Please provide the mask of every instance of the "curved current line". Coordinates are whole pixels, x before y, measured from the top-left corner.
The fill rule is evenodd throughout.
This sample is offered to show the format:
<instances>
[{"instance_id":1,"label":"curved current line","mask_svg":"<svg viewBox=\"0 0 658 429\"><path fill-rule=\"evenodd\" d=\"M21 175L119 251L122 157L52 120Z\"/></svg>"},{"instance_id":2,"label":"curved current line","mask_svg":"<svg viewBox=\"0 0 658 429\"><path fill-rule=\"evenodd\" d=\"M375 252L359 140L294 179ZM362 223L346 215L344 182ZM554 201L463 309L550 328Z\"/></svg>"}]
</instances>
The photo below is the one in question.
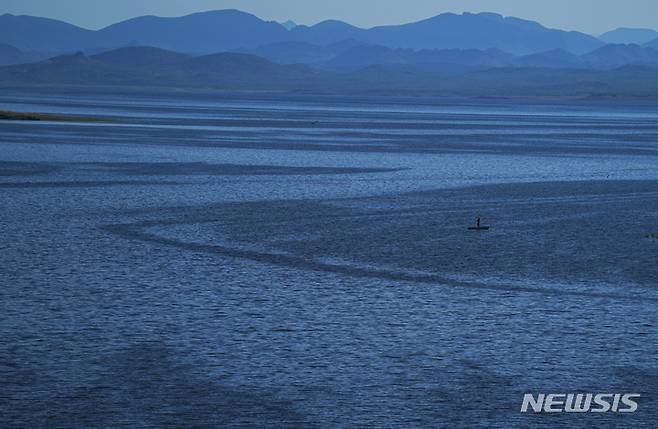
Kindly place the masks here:
<instances>
[{"instance_id":1,"label":"curved current line","mask_svg":"<svg viewBox=\"0 0 658 429\"><path fill-rule=\"evenodd\" d=\"M518 286L495 286L484 283L460 281L433 274L416 274L332 264L290 255L254 251L213 244L190 243L164 237L148 232L147 228L164 225L181 224L181 222L163 221L153 221L131 224L117 224L101 226L102 229L126 238L178 248L184 250L251 260L256 262L320 272L340 274L356 277L427 284L437 284L470 289L503 292L536 293L553 296L579 296L583 297L658 303L658 298L604 293L554 289L555 288L537 288Z\"/></svg>"}]
</instances>

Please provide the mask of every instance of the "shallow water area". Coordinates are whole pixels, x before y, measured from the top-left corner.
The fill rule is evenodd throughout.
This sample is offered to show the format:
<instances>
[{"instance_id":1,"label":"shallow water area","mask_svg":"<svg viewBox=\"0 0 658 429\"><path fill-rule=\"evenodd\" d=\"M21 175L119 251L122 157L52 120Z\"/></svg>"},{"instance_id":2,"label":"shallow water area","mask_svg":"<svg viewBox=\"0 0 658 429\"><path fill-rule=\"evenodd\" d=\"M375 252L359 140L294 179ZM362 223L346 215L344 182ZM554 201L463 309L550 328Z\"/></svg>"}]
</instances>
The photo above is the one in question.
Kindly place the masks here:
<instances>
[{"instance_id":1,"label":"shallow water area","mask_svg":"<svg viewBox=\"0 0 658 429\"><path fill-rule=\"evenodd\" d=\"M648 236L658 230L658 112L655 105L619 102L530 102L287 95L120 95L88 91L5 90L0 97L4 109L113 117L114 123L0 122L1 275L0 418L1 427L350 427L653 428L657 419L658 356L658 242ZM519 413L523 393L630 392L643 394L637 414L535 415ZM492 230L485 232L467 230L479 215Z\"/></svg>"}]
</instances>

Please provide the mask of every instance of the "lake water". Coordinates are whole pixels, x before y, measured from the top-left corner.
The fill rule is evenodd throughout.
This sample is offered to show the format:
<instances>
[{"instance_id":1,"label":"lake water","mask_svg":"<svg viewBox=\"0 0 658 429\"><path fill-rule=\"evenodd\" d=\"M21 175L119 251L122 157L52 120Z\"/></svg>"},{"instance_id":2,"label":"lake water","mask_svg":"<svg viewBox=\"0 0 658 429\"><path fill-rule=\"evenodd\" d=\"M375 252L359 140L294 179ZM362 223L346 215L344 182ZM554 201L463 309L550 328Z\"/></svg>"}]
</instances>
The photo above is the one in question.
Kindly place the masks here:
<instances>
[{"instance_id":1,"label":"lake water","mask_svg":"<svg viewBox=\"0 0 658 429\"><path fill-rule=\"evenodd\" d=\"M654 428L658 419L658 241L647 236L658 231L658 105L648 103L602 102L550 102L265 95L147 95L4 89L0 95L0 106L5 109L106 116L116 121L101 123L0 122L0 426L4 428L253 428L463 428ZM633 414L521 414L523 393L553 393L641 393L639 411ZM467 231L477 216L493 228L487 232Z\"/></svg>"}]
</instances>

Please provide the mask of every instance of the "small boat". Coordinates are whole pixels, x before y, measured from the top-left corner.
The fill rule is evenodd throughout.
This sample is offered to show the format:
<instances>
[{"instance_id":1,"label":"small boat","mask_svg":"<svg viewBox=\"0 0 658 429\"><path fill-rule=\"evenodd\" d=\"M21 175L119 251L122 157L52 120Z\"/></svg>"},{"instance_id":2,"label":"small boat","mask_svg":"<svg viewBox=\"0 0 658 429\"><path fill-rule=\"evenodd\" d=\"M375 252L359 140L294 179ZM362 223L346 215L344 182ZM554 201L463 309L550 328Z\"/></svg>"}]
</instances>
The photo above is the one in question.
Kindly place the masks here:
<instances>
[{"instance_id":1,"label":"small boat","mask_svg":"<svg viewBox=\"0 0 658 429\"><path fill-rule=\"evenodd\" d=\"M478 226L480 227L475 226L473 227L469 227L468 230L482 231L486 231L490 230L490 227L488 226Z\"/></svg>"}]
</instances>

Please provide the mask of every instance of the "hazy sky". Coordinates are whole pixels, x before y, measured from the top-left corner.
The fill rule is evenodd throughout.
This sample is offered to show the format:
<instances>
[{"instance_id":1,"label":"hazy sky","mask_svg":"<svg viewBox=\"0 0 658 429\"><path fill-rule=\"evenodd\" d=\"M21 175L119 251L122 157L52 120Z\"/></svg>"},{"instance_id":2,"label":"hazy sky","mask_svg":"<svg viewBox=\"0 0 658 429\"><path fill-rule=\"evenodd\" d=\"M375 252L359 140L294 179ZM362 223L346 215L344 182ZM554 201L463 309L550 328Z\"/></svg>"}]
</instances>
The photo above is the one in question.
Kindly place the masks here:
<instances>
[{"instance_id":1,"label":"hazy sky","mask_svg":"<svg viewBox=\"0 0 658 429\"><path fill-rule=\"evenodd\" d=\"M115 22L140 15L177 16L207 10L233 8L250 12L264 19L282 21L290 19L303 24L313 24L326 19L340 19L362 27L409 22L429 17L443 12L488 11L539 21L546 26L597 34L619 27L641 27L658 29L658 0L0 0L0 13L25 14L55 18L88 28L97 29Z\"/></svg>"}]
</instances>

